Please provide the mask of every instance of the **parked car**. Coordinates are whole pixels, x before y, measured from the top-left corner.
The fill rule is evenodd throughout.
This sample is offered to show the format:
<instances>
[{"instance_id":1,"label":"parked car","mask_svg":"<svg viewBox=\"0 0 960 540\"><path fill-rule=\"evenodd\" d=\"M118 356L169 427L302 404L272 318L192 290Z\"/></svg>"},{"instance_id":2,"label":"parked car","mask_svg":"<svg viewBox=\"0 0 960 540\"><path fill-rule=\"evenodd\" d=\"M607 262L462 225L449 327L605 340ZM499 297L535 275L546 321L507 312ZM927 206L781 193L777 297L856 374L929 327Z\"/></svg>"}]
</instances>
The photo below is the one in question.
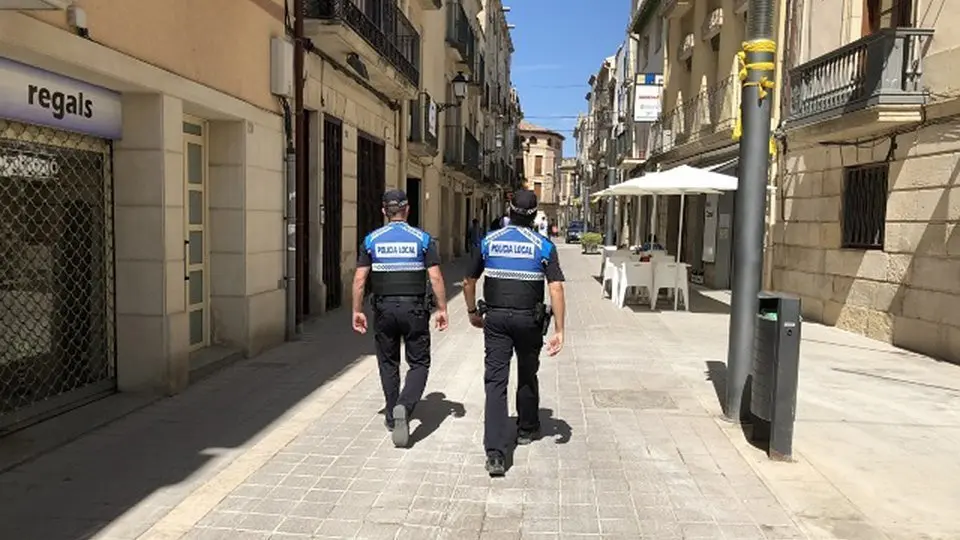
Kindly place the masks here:
<instances>
[{"instance_id":1,"label":"parked car","mask_svg":"<svg viewBox=\"0 0 960 540\"><path fill-rule=\"evenodd\" d=\"M582 235L585 231L584 221L571 221L567 226L565 240L566 243L580 243Z\"/></svg>"}]
</instances>

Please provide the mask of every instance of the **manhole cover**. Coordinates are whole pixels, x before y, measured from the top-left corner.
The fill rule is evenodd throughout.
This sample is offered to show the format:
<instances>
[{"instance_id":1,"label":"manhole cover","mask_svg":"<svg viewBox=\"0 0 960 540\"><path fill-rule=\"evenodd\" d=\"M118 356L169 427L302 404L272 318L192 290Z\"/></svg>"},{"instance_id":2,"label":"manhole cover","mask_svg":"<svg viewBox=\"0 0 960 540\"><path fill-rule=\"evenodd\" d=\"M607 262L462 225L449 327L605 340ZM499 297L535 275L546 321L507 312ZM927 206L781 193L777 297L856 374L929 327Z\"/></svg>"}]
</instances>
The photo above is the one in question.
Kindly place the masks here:
<instances>
[{"instance_id":1,"label":"manhole cover","mask_svg":"<svg viewBox=\"0 0 960 540\"><path fill-rule=\"evenodd\" d=\"M673 399L665 392L646 390L593 390L592 394L594 403L598 408L611 409L652 410L658 409L663 410L679 409Z\"/></svg>"}]
</instances>

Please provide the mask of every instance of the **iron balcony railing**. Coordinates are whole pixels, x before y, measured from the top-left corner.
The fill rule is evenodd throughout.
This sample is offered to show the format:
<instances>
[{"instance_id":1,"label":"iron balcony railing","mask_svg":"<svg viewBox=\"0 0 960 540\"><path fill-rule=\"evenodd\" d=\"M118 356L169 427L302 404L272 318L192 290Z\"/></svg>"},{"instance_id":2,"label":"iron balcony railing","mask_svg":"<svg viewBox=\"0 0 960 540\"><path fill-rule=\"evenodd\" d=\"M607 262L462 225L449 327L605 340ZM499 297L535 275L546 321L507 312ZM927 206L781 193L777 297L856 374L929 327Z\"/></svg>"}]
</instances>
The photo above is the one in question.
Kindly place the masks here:
<instances>
[{"instance_id":1,"label":"iron balcony railing","mask_svg":"<svg viewBox=\"0 0 960 540\"><path fill-rule=\"evenodd\" d=\"M446 38L447 42L459 51L463 59L463 63L471 70L475 67L474 62L476 43L476 37L469 19L459 0L451 0L447 5L447 27Z\"/></svg>"},{"instance_id":2,"label":"iron balcony railing","mask_svg":"<svg viewBox=\"0 0 960 540\"><path fill-rule=\"evenodd\" d=\"M463 148L463 167L465 172L476 178L480 178L481 162L481 148L479 140L468 130L464 130L465 134Z\"/></svg>"},{"instance_id":3,"label":"iron balcony railing","mask_svg":"<svg viewBox=\"0 0 960 540\"><path fill-rule=\"evenodd\" d=\"M476 54L476 75L474 78L482 88L486 83L486 68L485 59L482 54Z\"/></svg>"},{"instance_id":4,"label":"iron balcony railing","mask_svg":"<svg viewBox=\"0 0 960 540\"><path fill-rule=\"evenodd\" d=\"M696 141L702 137L724 130L732 129L739 113L740 97L740 86L735 76L731 76L683 101L680 105L662 114L652 128L653 134L650 147L652 155L666 152L677 146Z\"/></svg>"},{"instance_id":5,"label":"iron balcony railing","mask_svg":"<svg viewBox=\"0 0 960 540\"><path fill-rule=\"evenodd\" d=\"M892 28L879 31L789 70L789 90L787 123L804 124L878 105L923 105L928 93L920 86L922 71L922 47L924 40L933 37L934 29Z\"/></svg>"},{"instance_id":6,"label":"iron balcony railing","mask_svg":"<svg viewBox=\"0 0 960 540\"><path fill-rule=\"evenodd\" d=\"M651 123L634 123L633 125L626 128L617 139L617 150L618 162L627 159L642 160L647 158L648 152Z\"/></svg>"},{"instance_id":7,"label":"iron balcony railing","mask_svg":"<svg viewBox=\"0 0 960 540\"><path fill-rule=\"evenodd\" d=\"M410 131L408 141L415 143L422 143L435 150L438 145L438 137L435 124L433 127L434 133L430 132L431 121L430 114L432 99L428 93L423 92L415 99L410 101ZM436 125L436 118L439 115L436 112L433 120Z\"/></svg>"},{"instance_id":8,"label":"iron balcony railing","mask_svg":"<svg viewBox=\"0 0 960 540\"><path fill-rule=\"evenodd\" d=\"M352 0L306 0L306 16L313 19L341 21L351 28L385 58L409 81L415 86L419 86L420 78L420 35L394 2L360 2L362 6Z\"/></svg>"}]
</instances>

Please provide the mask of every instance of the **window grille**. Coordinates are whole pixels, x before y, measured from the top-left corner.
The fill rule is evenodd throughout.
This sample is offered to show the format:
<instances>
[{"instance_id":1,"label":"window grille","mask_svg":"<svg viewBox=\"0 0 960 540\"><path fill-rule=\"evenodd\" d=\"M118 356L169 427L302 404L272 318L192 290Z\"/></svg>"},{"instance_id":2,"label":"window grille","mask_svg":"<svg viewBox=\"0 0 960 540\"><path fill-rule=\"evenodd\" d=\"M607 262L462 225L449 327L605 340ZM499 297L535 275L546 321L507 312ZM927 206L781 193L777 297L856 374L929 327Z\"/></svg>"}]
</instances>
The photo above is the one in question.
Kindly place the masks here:
<instances>
[{"instance_id":1,"label":"window grille","mask_svg":"<svg viewBox=\"0 0 960 540\"><path fill-rule=\"evenodd\" d=\"M845 168L842 203L842 247L858 249L883 249L884 239L889 167L887 163L879 163Z\"/></svg>"}]
</instances>

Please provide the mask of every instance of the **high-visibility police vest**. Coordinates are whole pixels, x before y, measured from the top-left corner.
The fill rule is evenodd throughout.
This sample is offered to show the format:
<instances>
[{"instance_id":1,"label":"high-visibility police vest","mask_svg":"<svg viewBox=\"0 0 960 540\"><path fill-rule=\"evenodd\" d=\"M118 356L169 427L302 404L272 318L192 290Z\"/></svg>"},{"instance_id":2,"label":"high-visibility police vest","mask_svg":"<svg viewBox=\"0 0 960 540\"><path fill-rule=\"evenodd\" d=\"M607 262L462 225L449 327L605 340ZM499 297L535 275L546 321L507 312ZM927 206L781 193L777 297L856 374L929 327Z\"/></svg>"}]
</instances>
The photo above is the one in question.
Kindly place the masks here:
<instances>
[{"instance_id":1,"label":"high-visibility police vest","mask_svg":"<svg viewBox=\"0 0 960 540\"><path fill-rule=\"evenodd\" d=\"M369 253L372 262L371 273L372 293L377 296L418 296L426 294L426 277L425 256L432 239L429 234L404 222L392 222L366 235L363 248Z\"/></svg>"},{"instance_id":2,"label":"high-visibility police vest","mask_svg":"<svg viewBox=\"0 0 960 540\"><path fill-rule=\"evenodd\" d=\"M555 248L551 241L530 229L510 225L488 234L481 243L481 253L485 262L484 299L491 307L522 309L531 309L544 300L545 266Z\"/></svg>"}]
</instances>

